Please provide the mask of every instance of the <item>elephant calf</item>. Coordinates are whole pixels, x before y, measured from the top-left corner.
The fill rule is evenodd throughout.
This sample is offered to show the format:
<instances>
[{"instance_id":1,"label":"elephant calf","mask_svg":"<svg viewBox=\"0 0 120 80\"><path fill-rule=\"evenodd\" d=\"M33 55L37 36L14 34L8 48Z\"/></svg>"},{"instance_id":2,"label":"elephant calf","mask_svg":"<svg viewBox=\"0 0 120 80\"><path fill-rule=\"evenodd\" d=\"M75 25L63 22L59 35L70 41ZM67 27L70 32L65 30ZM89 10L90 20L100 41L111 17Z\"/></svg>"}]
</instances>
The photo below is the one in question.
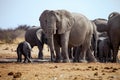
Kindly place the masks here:
<instances>
[{"instance_id":1,"label":"elephant calf","mask_svg":"<svg viewBox=\"0 0 120 80\"><path fill-rule=\"evenodd\" d=\"M98 41L98 58L100 62L109 62L111 60L112 56L110 44L109 38L108 37L106 38L107 37L103 38L101 40L101 37Z\"/></svg>"},{"instance_id":2,"label":"elephant calf","mask_svg":"<svg viewBox=\"0 0 120 80\"><path fill-rule=\"evenodd\" d=\"M17 53L18 59L17 57L17 62L22 62L22 54L24 57L24 62L31 62L30 57L31 51L31 47L29 43L25 41L24 41L20 43L19 42L17 49Z\"/></svg>"}]
</instances>

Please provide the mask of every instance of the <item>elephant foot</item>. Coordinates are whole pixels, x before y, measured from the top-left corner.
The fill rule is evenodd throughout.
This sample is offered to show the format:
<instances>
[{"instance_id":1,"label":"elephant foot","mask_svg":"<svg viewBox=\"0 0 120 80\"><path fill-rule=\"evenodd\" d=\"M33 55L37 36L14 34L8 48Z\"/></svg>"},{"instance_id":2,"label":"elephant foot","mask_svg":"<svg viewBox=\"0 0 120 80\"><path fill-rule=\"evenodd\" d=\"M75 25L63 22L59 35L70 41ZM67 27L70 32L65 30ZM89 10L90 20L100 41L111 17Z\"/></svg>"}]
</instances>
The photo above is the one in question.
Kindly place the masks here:
<instances>
[{"instance_id":1,"label":"elephant foot","mask_svg":"<svg viewBox=\"0 0 120 80\"><path fill-rule=\"evenodd\" d=\"M119 61L117 60L112 60L112 63L119 63Z\"/></svg>"},{"instance_id":2,"label":"elephant foot","mask_svg":"<svg viewBox=\"0 0 120 80\"><path fill-rule=\"evenodd\" d=\"M44 58L43 57L39 57L38 59L43 60Z\"/></svg>"},{"instance_id":3,"label":"elephant foot","mask_svg":"<svg viewBox=\"0 0 120 80\"><path fill-rule=\"evenodd\" d=\"M26 60L22 63L32 63L32 61L30 60Z\"/></svg>"},{"instance_id":4,"label":"elephant foot","mask_svg":"<svg viewBox=\"0 0 120 80\"><path fill-rule=\"evenodd\" d=\"M70 63L70 60L69 59L65 59L64 58L63 63Z\"/></svg>"},{"instance_id":5,"label":"elephant foot","mask_svg":"<svg viewBox=\"0 0 120 80\"><path fill-rule=\"evenodd\" d=\"M32 63L34 61L29 60L31 61L28 61L28 63Z\"/></svg>"},{"instance_id":6,"label":"elephant foot","mask_svg":"<svg viewBox=\"0 0 120 80\"><path fill-rule=\"evenodd\" d=\"M55 62L56 60L52 58L51 57L51 62Z\"/></svg>"},{"instance_id":7,"label":"elephant foot","mask_svg":"<svg viewBox=\"0 0 120 80\"><path fill-rule=\"evenodd\" d=\"M17 61L17 63L22 63L22 61L20 62L21 61Z\"/></svg>"},{"instance_id":8,"label":"elephant foot","mask_svg":"<svg viewBox=\"0 0 120 80\"><path fill-rule=\"evenodd\" d=\"M98 62L97 59L95 59L87 61L90 63L91 62Z\"/></svg>"},{"instance_id":9,"label":"elephant foot","mask_svg":"<svg viewBox=\"0 0 120 80\"><path fill-rule=\"evenodd\" d=\"M73 62L79 62L79 60L73 59Z\"/></svg>"},{"instance_id":10,"label":"elephant foot","mask_svg":"<svg viewBox=\"0 0 120 80\"><path fill-rule=\"evenodd\" d=\"M59 59L55 60L55 63L62 63L64 61L62 60L57 60Z\"/></svg>"},{"instance_id":11,"label":"elephant foot","mask_svg":"<svg viewBox=\"0 0 120 80\"><path fill-rule=\"evenodd\" d=\"M80 63L87 63L87 60L79 60Z\"/></svg>"}]
</instances>

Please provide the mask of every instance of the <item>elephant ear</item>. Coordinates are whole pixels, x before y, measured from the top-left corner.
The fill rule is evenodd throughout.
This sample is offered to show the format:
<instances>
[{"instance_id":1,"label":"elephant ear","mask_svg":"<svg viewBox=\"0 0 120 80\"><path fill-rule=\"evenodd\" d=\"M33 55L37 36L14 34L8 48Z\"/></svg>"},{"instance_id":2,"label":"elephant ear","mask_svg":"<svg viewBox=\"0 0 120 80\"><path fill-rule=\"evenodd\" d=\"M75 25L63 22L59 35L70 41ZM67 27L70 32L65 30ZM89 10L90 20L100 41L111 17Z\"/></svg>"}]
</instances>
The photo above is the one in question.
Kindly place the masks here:
<instances>
[{"instance_id":1,"label":"elephant ear","mask_svg":"<svg viewBox=\"0 0 120 80\"><path fill-rule=\"evenodd\" d=\"M41 33L42 35L42 29L38 29L36 32L37 39L42 42L42 38L40 37L42 37Z\"/></svg>"},{"instance_id":2,"label":"elephant ear","mask_svg":"<svg viewBox=\"0 0 120 80\"><path fill-rule=\"evenodd\" d=\"M39 18L40 24L42 29L46 28L46 17L48 16L49 10L44 10L42 14L41 14Z\"/></svg>"},{"instance_id":3,"label":"elephant ear","mask_svg":"<svg viewBox=\"0 0 120 80\"><path fill-rule=\"evenodd\" d=\"M117 12L113 12L109 14L108 19L108 20L120 14Z\"/></svg>"},{"instance_id":4,"label":"elephant ear","mask_svg":"<svg viewBox=\"0 0 120 80\"><path fill-rule=\"evenodd\" d=\"M70 30L71 30L72 26L73 26L74 20L70 12L69 12L65 10L57 10L56 12L55 10L55 15L57 19L56 27L57 27L58 34L62 34Z\"/></svg>"}]
</instances>

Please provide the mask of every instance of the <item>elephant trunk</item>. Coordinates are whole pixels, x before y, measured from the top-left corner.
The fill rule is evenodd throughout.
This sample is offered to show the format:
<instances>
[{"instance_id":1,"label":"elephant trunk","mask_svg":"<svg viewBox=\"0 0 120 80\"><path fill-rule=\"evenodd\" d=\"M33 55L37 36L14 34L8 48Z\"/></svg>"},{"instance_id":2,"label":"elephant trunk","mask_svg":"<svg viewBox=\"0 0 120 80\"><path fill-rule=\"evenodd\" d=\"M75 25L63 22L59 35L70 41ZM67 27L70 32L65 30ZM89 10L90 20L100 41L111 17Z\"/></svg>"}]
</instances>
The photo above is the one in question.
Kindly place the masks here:
<instances>
[{"instance_id":1,"label":"elephant trunk","mask_svg":"<svg viewBox=\"0 0 120 80\"><path fill-rule=\"evenodd\" d=\"M53 35L52 35L48 37L48 42L50 49L51 57L51 61L54 61L54 56L55 58L54 53L54 42L53 37L54 39Z\"/></svg>"}]
</instances>

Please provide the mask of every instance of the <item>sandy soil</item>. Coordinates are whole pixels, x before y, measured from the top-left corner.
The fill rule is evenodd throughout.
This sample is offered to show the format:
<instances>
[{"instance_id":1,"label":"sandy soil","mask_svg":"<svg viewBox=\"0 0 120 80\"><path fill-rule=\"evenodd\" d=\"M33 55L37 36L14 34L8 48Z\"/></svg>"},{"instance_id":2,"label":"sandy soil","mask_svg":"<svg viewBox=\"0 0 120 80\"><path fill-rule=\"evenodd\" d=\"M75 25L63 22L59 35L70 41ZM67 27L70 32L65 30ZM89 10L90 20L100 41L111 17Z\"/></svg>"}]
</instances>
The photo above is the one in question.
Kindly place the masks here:
<instances>
[{"instance_id":1,"label":"sandy soil","mask_svg":"<svg viewBox=\"0 0 120 80\"><path fill-rule=\"evenodd\" d=\"M120 64L118 63L54 63L46 61L33 61L33 63L26 63L28 64L22 63L16 63L16 57L17 59L16 50L17 44L0 44L0 80L120 80ZM34 47L32 53L32 57L37 60L37 57L38 51L37 47ZM47 47L47 46L44 46L44 55L46 59L47 57L49 61L50 52L49 54Z\"/></svg>"}]
</instances>

